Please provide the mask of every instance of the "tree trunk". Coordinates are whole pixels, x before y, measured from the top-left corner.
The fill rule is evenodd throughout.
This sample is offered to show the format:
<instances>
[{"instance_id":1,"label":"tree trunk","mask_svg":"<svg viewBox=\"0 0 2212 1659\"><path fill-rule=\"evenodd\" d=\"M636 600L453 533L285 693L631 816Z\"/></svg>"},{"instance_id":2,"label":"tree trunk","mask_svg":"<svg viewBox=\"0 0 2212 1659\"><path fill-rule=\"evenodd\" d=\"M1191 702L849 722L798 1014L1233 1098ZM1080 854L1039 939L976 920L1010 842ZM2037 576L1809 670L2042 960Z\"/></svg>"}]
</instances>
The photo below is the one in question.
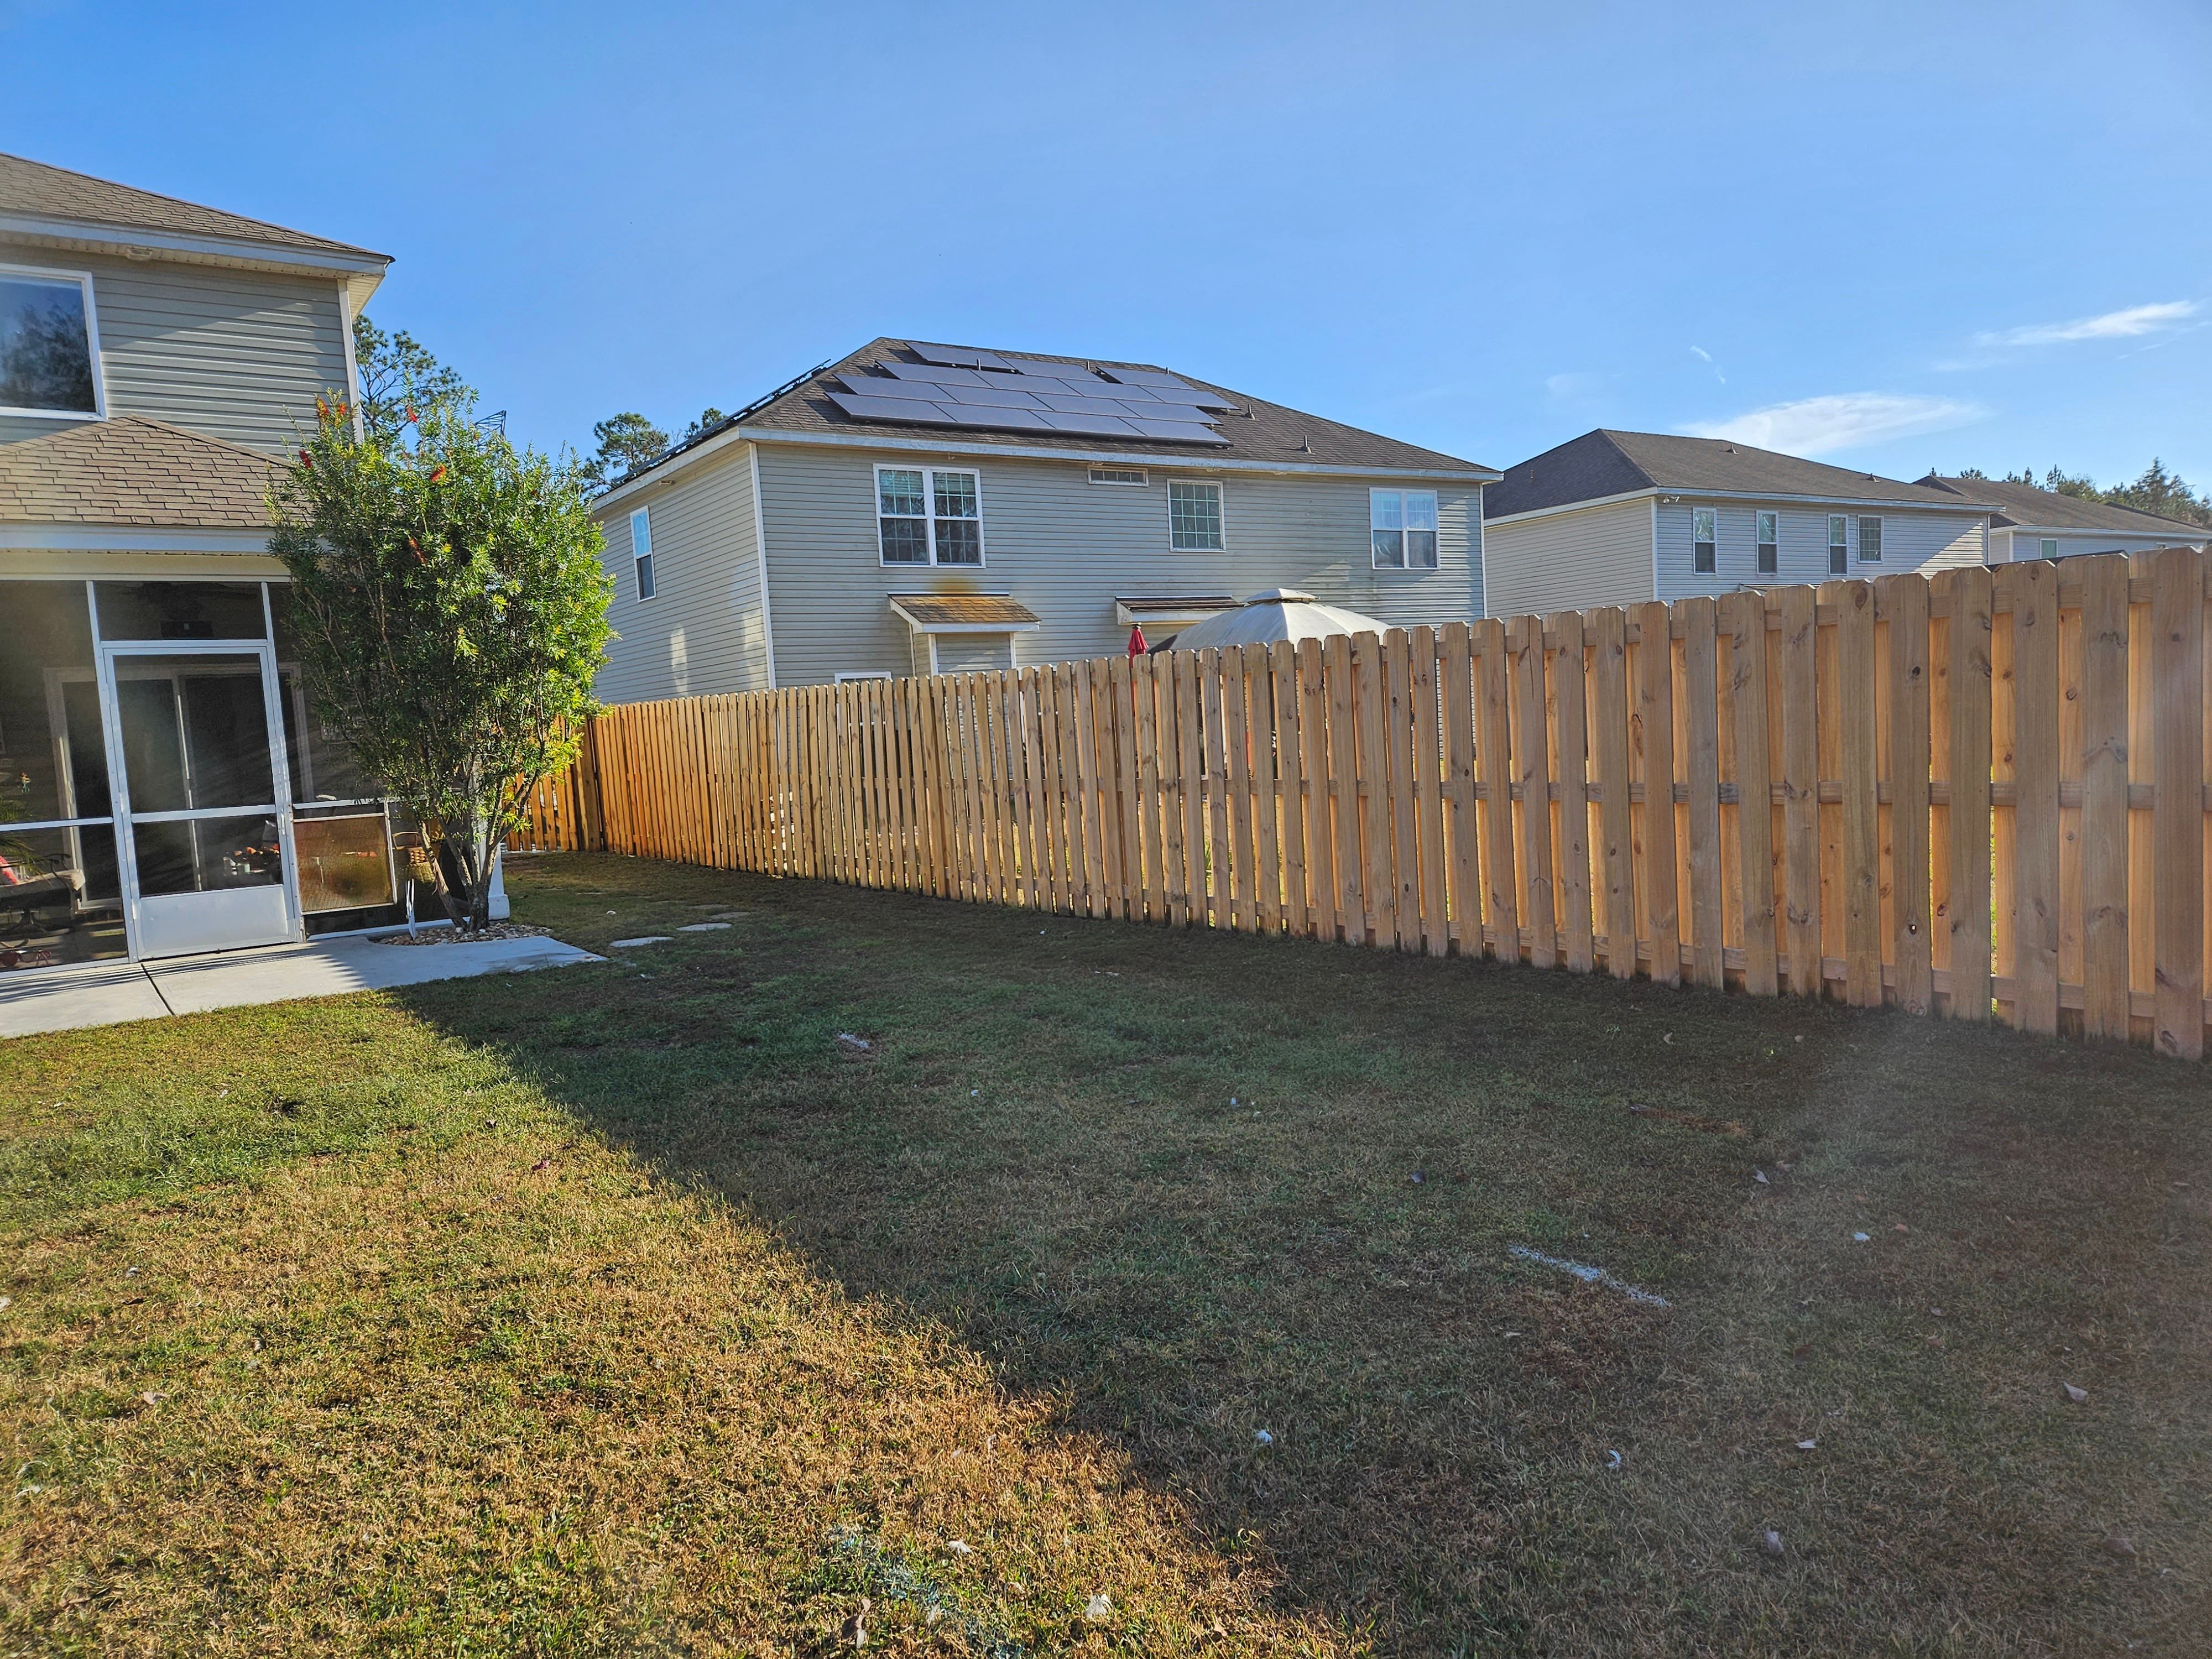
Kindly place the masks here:
<instances>
[{"instance_id":1,"label":"tree trunk","mask_svg":"<svg viewBox=\"0 0 2212 1659\"><path fill-rule=\"evenodd\" d=\"M441 879L441 896L456 928L480 932L489 926L490 877L493 853L486 822L473 813L461 823L444 830L438 842L437 853Z\"/></svg>"}]
</instances>

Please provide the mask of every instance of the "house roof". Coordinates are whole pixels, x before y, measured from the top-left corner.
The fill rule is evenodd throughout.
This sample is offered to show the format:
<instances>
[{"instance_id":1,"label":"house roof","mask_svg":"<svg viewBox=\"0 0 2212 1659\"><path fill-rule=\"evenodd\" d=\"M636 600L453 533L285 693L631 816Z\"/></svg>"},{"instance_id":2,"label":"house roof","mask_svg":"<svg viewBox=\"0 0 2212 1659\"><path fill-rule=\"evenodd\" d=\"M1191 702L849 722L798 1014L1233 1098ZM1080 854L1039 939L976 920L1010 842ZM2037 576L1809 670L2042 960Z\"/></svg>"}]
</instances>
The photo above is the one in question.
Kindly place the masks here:
<instances>
[{"instance_id":1,"label":"house roof","mask_svg":"<svg viewBox=\"0 0 2212 1659\"><path fill-rule=\"evenodd\" d=\"M1034 611L1006 594L948 592L914 592L889 594L889 604L918 631L981 631L988 629L1025 630L1041 626L1041 620Z\"/></svg>"},{"instance_id":2,"label":"house roof","mask_svg":"<svg viewBox=\"0 0 2212 1659\"><path fill-rule=\"evenodd\" d=\"M1503 480L1486 491L1485 518L1494 519L1652 489L1850 501L1870 501L1965 509L1985 508L1988 503L1953 490L1937 489L1768 451L1732 441L1599 428L1508 469Z\"/></svg>"},{"instance_id":3,"label":"house roof","mask_svg":"<svg viewBox=\"0 0 2212 1659\"><path fill-rule=\"evenodd\" d=\"M270 523L264 499L278 464L252 451L142 416L121 416L70 425L40 437L0 446L0 523L265 531Z\"/></svg>"},{"instance_id":4,"label":"house roof","mask_svg":"<svg viewBox=\"0 0 2212 1659\"><path fill-rule=\"evenodd\" d=\"M160 233L249 241L270 246L349 255L388 262L387 255L9 154L0 153L0 214L17 214Z\"/></svg>"},{"instance_id":5,"label":"house roof","mask_svg":"<svg viewBox=\"0 0 2212 1659\"><path fill-rule=\"evenodd\" d=\"M1189 384L1221 394L1237 411L1220 417L1218 431L1230 441L1182 450L1157 440L1042 432L1001 433L969 428L945 428L856 420L840 409L829 397L835 377L889 362L920 362L909 342L882 337L696 434L621 483L633 483L678 461L686 453L736 429L766 438L785 432L798 439L837 436L884 440L908 449L977 453L1002 450L1107 456L1143 456L1155 464L1185 465L1279 465L1286 470L1359 470L1459 473L1478 481L1496 476L1493 469L1251 397L1185 374ZM1007 354L1030 362L1168 373L1161 366L1022 352Z\"/></svg>"},{"instance_id":6,"label":"house roof","mask_svg":"<svg viewBox=\"0 0 2212 1659\"><path fill-rule=\"evenodd\" d=\"M2026 483L1978 478L1944 477L1932 472L1917 482L1923 485L1989 502L1999 510L1999 524L2039 528L2100 531L2139 536L2169 535L2179 531L2192 545L2212 535L2207 527L2119 505L2068 495Z\"/></svg>"}]
</instances>

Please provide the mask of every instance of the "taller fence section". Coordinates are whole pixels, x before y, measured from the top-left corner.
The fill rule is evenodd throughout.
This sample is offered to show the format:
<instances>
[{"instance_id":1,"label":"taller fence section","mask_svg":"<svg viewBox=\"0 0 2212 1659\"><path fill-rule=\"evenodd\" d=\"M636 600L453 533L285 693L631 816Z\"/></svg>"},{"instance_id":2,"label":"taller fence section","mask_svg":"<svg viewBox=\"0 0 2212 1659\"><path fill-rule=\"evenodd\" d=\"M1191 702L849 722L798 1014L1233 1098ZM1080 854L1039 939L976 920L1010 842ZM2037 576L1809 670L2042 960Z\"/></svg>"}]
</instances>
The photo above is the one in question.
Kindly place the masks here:
<instances>
[{"instance_id":1,"label":"taller fence section","mask_svg":"<svg viewBox=\"0 0 2212 1659\"><path fill-rule=\"evenodd\" d=\"M1303 642L620 706L594 720L577 767L538 788L524 846L597 849L1127 921L1224 927L1789 995L2137 1040L2192 1059L2204 1051L2208 866L2205 559L2184 549L1859 580Z\"/></svg>"}]
</instances>

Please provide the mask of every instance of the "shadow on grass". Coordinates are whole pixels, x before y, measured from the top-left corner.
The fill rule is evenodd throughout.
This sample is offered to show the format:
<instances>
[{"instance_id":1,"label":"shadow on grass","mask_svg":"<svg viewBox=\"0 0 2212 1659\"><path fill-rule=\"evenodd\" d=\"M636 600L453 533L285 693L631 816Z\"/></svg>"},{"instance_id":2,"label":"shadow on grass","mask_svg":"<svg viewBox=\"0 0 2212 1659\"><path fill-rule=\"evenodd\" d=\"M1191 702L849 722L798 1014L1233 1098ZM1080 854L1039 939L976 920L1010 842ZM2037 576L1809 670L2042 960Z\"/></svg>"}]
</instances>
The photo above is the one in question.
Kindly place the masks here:
<instances>
[{"instance_id":1,"label":"shadow on grass","mask_svg":"<svg viewBox=\"0 0 2212 1659\"><path fill-rule=\"evenodd\" d=\"M1267 1572L1285 1596L1394 1651L1752 1647L1910 1650L2185 1639L2205 1561L2206 1496L2176 1428L2206 1428L2207 1147L2204 1073L2136 1051L1474 963L1091 921L612 860L531 860L514 872L519 914L589 948L724 912L729 923L588 969L414 988L398 999L428 1022L499 1054L609 1141L763 1218L827 1275L988 1355L1008 1388L1057 1400L1065 1422L1118 1443L1141 1479L1180 1498L1215 1546ZM1507 1255L1514 1243L1595 1264L1672 1300L1664 1313ZM2087 1378L2094 1407L2071 1407L2061 1383ZM2097 1547L2126 1529L2135 1557Z\"/></svg>"}]
</instances>

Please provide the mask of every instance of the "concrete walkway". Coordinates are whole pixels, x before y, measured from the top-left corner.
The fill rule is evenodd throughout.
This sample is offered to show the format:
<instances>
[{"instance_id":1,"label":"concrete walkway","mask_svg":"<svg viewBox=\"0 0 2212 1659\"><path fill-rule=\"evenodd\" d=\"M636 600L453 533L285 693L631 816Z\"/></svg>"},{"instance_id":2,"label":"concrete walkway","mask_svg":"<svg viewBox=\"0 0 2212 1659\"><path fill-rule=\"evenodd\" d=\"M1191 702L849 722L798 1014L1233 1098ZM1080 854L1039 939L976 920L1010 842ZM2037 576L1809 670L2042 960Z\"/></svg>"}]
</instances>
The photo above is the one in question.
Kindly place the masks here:
<instances>
[{"instance_id":1,"label":"concrete walkway","mask_svg":"<svg viewBox=\"0 0 2212 1659\"><path fill-rule=\"evenodd\" d=\"M106 962L0 977L0 1038L401 986L494 973L526 971L605 959L546 936L403 948L355 936L137 963Z\"/></svg>"}]
</instances>

